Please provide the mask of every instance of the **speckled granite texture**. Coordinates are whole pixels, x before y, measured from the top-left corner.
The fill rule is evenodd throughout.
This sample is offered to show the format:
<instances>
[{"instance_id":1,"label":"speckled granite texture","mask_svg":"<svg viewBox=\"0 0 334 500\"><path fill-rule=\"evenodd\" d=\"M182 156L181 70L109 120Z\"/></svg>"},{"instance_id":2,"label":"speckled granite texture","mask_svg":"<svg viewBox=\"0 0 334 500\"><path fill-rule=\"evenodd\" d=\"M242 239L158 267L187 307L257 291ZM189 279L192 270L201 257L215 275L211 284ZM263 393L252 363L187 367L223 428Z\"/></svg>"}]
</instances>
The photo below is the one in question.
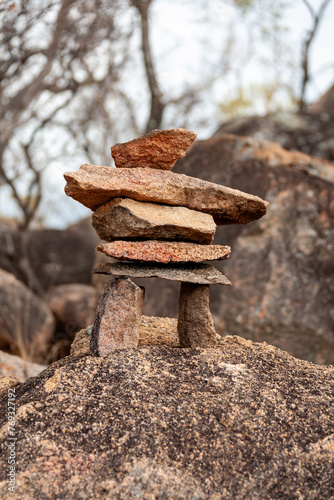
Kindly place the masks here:
<instances>
[{"instance_id":1,"label":"speckled granite texture","mask_svg":"<svg viewBox=\"0 0 334 500\"><path fill-rule=\"evenodd\" d=\"M109 257L128 261L128 260L163 263L202 262L210 260L224 260L228 258L231 252L231 247L224 245L202 245L194 243L158 241L136 241L132 242L119 240L109 243L104 243L98 246L97 250L102 252Z\"/></svg>"},{"instance_id":2,"label":"speckled granite texture","mask_svg":"<svg viewBox=\"0 0 334 500\"><path fill-rule=\"evenodd\" d=\"M136 349L116 351L106 359L88 356L64 358L37 376L16 388L17 470L17 498L28 500L71 498L90 499L231 499L289 499L328 500L334 497L333 467L334 463L334 371L332 367L317 366L294 358L276 348L263 344L256 344L237 337L226 337L219 349L186 349L162 347L143 347ZM1 399L0 435L2 444L6 442L7 431L6 414L7 399ZM6 479L7 462L1 459L0 496L8 499Z\"/></svg>"},{"instance_id":3,"label":"speckled granite texture","mask_svg":"<svg viewBox=\"0 0 334 500\"><path fill-rule=\"evenodd\" d=\"M161 130L155 130L125 143L118 143L111 148L111 154L114 159L116 167L121 168L127 168L146 167L167 170L172 169L177 160L184 157L188 148L197 139L197 134L189 130L180 128L175 129Z\"/></svg>"},{"instance_id":4,"label":"speckled granite texture","mask_svg":"<svg viewBox=\"0 0 334 500\"><path fill-rule=\"evenodd\" d=\"M217 224L247 223L265 215L268 203L256 196L236 190L188 176L150 168L115 168L85 164L76 172L68 172L64 174L66 182L65 193L89 208L93 210L117 197L126 197L140 201L154 202L169 205L182 206L203 212L212 214Z\"/></svg>"},{"instance_id":5,"label":"speckled granite texture","mask_svg":"<svg viewBox=\"0 0 334 500\"><path fill-rule=\"evenodd\" d=\"M94 213L92 217L92 223L97 233L102 240L111 241L119 239L132 240L145 239L152 240L191 241L199 243L208 244L212 242L216 230L216 226L211 215L189 209L184 207L172 206L136 201L129 198L117 198L99 207Z\"/></svg>"}]
</instances>

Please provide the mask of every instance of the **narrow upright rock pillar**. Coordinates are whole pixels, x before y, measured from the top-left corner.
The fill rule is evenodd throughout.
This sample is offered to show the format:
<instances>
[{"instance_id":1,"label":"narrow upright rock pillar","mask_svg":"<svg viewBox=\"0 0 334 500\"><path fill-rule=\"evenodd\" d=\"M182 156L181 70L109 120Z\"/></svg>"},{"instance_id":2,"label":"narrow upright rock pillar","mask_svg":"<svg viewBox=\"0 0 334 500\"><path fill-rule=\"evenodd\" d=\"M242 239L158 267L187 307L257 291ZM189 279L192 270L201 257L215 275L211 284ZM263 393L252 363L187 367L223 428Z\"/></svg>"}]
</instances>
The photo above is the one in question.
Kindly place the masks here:
<instances>
[{"instance_id":1,"label":"narrow upright rock pillar","mask_svg":"<svg viewBox=\"0 0 334 500\"><path fill-rule=\"evenodd\" d=\"M214 326L213 319L209 307L209 285L200 285L192 283L181 283L179 306L178 331L179 339L181 347L214 347L217 343L216 332Z\"/></svg>"},{"instance_id":2,"label":"narrow upright rock pillar","mask_svg":"<svg viewBox=\"0 0 334 500\"><path fill-rule=\"evenodd\" d=\"M106 357L116 349L137 347L139 342L140 326L142 310L144 298L144 289L136 285L128 278L120 277L107 283L104 293L98 306L91 337L90 348L91 354L102 357Z\"/></svg>"}]
</instances>

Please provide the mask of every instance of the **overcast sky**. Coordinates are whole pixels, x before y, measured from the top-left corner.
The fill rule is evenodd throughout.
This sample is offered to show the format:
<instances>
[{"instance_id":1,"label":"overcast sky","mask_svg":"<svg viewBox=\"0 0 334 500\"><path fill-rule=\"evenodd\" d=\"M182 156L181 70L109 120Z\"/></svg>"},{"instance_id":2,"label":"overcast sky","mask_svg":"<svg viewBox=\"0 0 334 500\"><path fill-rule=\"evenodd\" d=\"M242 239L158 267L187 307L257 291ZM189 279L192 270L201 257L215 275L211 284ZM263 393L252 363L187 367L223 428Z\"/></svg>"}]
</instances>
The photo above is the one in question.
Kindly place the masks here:
<instances>
[{"instance_id":1,"label":"overcast sky","mask_svg":"<svg viewBox=\"0 0 334 500\"><path fill-rule=\"evenodd\" d=\"M189 74L194 78L206 70L204 62L208 65L216 58L215 51L223 46L226 29L231 25L241 45L236 46L236 61L240 64L238 58L244 49L241 44L249 42L245 37L245 33L239 28L245 23L238 22L232 0L210 0L207 4L207 16L210 29L209 33L200 4L192 2L193 8L189 8L189 3L175 0L161 0L154 5L152 29L152 38L159 69L162 76L159 81L164 85L164 75L170 86L178 86L189 79ZM310 61L311 72L317 71L325 65L332 61L333 68L324 72L309 86L307 98L311 101L315 100L333 84L334 80L334 0L327 8L316 37L312 45ZM285 12L283 23L287 28L287 32L277 35L286 51L281 57L293 61L297 65L301 55L301 42L306 32L312 25L312 20L309 12L301 0L289 1L290 6ZM240 77L245 79L244 84L257 83L266 79L269 65L261 68L256 57L251 57L245 62L246 70L243 75L237 72L234 80L228 78L222 81L221 86L222 96L225 88L230 96L233 86ZM258 35L263 27L270 25L270 15L256 10L255 14L251 16L254 24L253 32ZM256 56L262 51L265 58L266 46L260 40L255 47L257 51ZM317 11L324 0L309 0L310 5ZM294 75L296 88L300 84L294 68ZM273 68L276 61L271 61ZM292 75L287 75L290 80ZM264 111L259 108L258 112Z\"/></svg>"},{"instance_id":2,"label":"overcast sky","mask_svg":"<svg viewBox=\"0 0 334 500\"><path fill-rule=\"evenodd\" d=\"M217 60L217 53L224 45L229 27L234 32L237 43L233 48L236 62L249 40L240 27L230 0L212 0L201 4L208 7L203 11L199 2L196 8L193 1L159 0L154 4L152 28L152 44L157 63L160 83L163 90L170 93L178 92L181 86L201 78L205 72L209 74ZM62 227L91 213L78 203L67 199L63 193L64 182L62 173L67 170L76 170L84 161L74 156L65 165L55 162L44 179L44 190L45 194L44 210L49 210L48 225L55 227ZM275 70L275 61L269 61L261 66L257 60L247 59L247 50L242 63L246 68L244 72L236 70L234 75L222 80L214 89L205 104L206 110L212 113L212 126L196 131L200 138L207 138L217 127L220 119L218 103L233 95L234 87L241 82L244 85L260 83L268 78L268 72ZM286 33L280 35L286 61L293 61L297 64L300 57L302 36L312 23L310 15L301 0L295 0L287 11L283 23L289 29ZM311 72L316 71L330 62L334 63L334 0L333 0L327 10L311 52ZM308 97L310 101L314 101L334 83L334 69L320 75L310 87ZM15 207L2 192L0 203L0 212L7 216L15 216ZM255 12L250 22L254 23L253 30L255 34L268 24L266 16L260 12ZM139 82L129 79L128 85L132 93L138 96L138 105L141 106L144 90ZM296 77L295 67L289 70L287 64L286 75L282 76L298 88L300 76ZM264 61L266 56L266 47L257 39L254 50L263 51ZM323 0L308 0L316 10ZM255 112L262 113L263 109L260 103L255 105ZM211 22L209 34L205 17ZM64 212L63 205L70 208ZM146 118L143 112L143 124Z\"/></svg>"}]
</instances>

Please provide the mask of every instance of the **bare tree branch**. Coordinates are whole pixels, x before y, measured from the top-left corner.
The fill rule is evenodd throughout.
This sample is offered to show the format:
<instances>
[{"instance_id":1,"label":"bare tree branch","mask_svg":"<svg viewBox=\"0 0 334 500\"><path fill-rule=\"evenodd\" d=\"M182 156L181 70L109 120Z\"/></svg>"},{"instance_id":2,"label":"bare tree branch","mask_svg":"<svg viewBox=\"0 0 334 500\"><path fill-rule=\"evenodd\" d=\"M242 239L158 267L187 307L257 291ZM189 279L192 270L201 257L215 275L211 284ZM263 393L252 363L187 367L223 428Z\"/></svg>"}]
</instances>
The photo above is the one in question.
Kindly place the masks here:
<instances>
[{"instance_id":1,"label":"bare tree branch","mask_svg":"<svg viewBox=\"0 0 334 500\"><path fill-rule=\"evenodd\" d=\"M23 110L27 109L31 103L44 88L43 84L46 77L51 71L53 62L56 54L60 31L62 30L63 23L70 8L75 1L76 0L63 0L58 14L51 42L46 52L46 56L47 58L43 68L35 79L20 90L1 110L1 119L3 120L6 114L10 114L10 123L8 120L5 128L1 130L1 141L0 145L1 149L7 144L9 139L17 125L18 121Z\"/></svg>"},{"instance_id":2,"label":"bare tree branch","mask_svg":"<svg viewBox=\"0 0 334 500\"><path fill-rule=\"evenodd\" d=\"M313 25L312 27L306 36L304 41L302 51L302 61L301 65L302 71L302 77L300 94L299 103L299 110L302 111L305 109L306 105L305 99L307 87L311 79L309 64L309 57L311 45L317 33L320 23L323 18L324 13L327 7L332 0L324 0L319 9L317 13L311 5L308 0L302 0L304 4L308 9L312 17Z\"/></svg>"},{"instance_id":3,"label":"bare tree branch","mask_svg":"<svg viewBox=\"0 0 334 500\"><path fill-rule=\"evenodd\" d=\"M27 227L37 209L32 202L32 197L37 203L41 198L36 183L40 178L40 166L35 165L33 142L49 123L53 122L58 112L71 104L78 94L82 95L85 89L92 89L100 100L99 109L106 120L107 113L101 101L101 94L106 99L118 77L119 66L125 63L125 56L114 65L114 53L110 52L109 68L105 77L96 78L94 68L87 58L104 42L111 44L114 39L120 40L120 34L113 20L118 4L118 0L92 0L88 3L81 0L47 0L41 5L32 0L26 0L13 6L13 10L3 9L0 16L0 40L2 47L0 55L0 182L8 186L23 215L22 227ZM11 144L17 130L32 122L32 132L29 131L30 140L21 142L21 149L23 153L19 162L11 162L4 155L5 151L12 150L12 159L16 154ZM82 109L82 123L88 124L93 114L95 122L101 118L96 116L96 107L89 105ZM38 27L44 29L45 35L39 39L29 31ZM43 95L43 107L54 109L46 115L39 107L38 101ZM123 43L125 52L128 34L124 31ZM32 185L20 179L24 173L24 179L33 179ZM61 105L57 104L61 94L65 94ZM73 29L73 14L77 20ZM44 99L48 94L50 105ZM49 16L53 8L54 19ZM70 120L75 123L76 118L72 116ZM25 193L21 190L25 182ZM122 52L118 51L118 59ZM77 71L81 71L78 79ZM71 94L66 97L66 91ZM110 125L110 115L107 123ZM96 90L99 85L100 93Z\"/></svg>"},{"instance_id":4,"label":"bare tree branch","mask_svg":"<svg viewBox=\"0 0 334 500\"><path fill-rule=\"evenodd\" d=\"M310 4L308 0L302 0L302 1L309 11L312 18L314 19L316 17L316 13L314 9L311 4Z\"/></svg>"},{"instance_id":5,"label":"bare tree branch","mask_svg":"<svg viewBox=\"0 0 334 500\"><path fill-rule=\"evenodd\" d=\"M132 4L139 12L141 19L142 50L144 59L147 81L149 86L151 97L151 104L150 115L146 127L146 133L154 129L160 128L164 111L165 105L162 100L163 96L158 83L153 59L149 37L149 9L153 0L132 0Z\"/></svg>"}]
</instances>

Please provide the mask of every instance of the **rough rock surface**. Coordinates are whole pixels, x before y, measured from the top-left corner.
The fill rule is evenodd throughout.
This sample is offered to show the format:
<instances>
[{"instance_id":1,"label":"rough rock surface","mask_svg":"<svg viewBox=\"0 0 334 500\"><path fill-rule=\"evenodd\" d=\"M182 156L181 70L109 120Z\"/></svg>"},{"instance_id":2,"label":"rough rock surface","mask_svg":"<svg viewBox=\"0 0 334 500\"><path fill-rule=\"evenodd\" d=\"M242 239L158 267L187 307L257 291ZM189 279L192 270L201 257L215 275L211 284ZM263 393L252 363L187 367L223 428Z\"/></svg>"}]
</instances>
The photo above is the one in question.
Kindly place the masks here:
<instances>
[{"instance_id":1,"label":"rough rock surface","mask_svg":"<svg viewBox=\"0 0 334 500\"><path fill-rule=\"evenodd\" d=\"M74 283L72 284L66 284L53 287L46 295L45 300L54 314L59 323L60 323L66 327L70 326L71 330L74 332L86 327L92 323L94 319L97 303L96 290L91 286L79 283Z\"/></svg>"},{"instance_id":2,"label":"rough rock surface","mask_svg":"<svg viewBox=\"0 0 334 500\"><path fill-rule=\"evenodd\" d=\"M55 322L52 312L44 301L36 295L31 292L28 288L11 274L1 269L0 270L0 348L10 348L12 353L19 354L25 359L31 361L40 362L45 355L54 332Z\"/></svg>"},{"instance_id":3,"label":"rough rock surface","mask_svg":"<svg viewBox=\"0 0 334 500\"><path fill-rule=\"evenodd\" d=\"M179 347L179 339L177 329L177 318L170 318L150 317L142 314L141 320L140 333L139 346L160 346Z\"/></svg>"},{"instance_id":4,"label":"rough rock surface","mask_svg":"<svg viewBox=\"0 0 334 500\"><path fill-rule=\"evenodd\" d=\"M143 239L152 240L174 240L193 241L199 243L208 244L212 242L216 230L216 226L211 215L181 207L175 207L164 205L149 203L145 203L127 198L117 198L98 208L94 213L92 217L92 223L97 233L102 240L111 241L118 239L133 240Z\"/></svg>"},{"instance_id":5,"label":"rough rock surface","mask_svg":"<svg viewBox=\"0 0 334 500\"><path fill-rule=\"evenodd\" d=\"M269 114L265 116L251 116L234 119L221 125L215 135L219 135L223 133L228 133L243 136L251 136L258 139L277 142L286 149L293 151L299 151L314 156L321 157L333 162L334 158L334 84L318 101L310 106L307 110L297 113L282 112Z\"/></svg>"},{"instance_id":6,"label":"rough rock surface","mask_svg":"<svg viewBox=\"0 0 334 500\"><path fill-rule=\"evenodd\" d=\"M327 120L332 126L334 119L334 83L332 85L318 100L318 101L308 106L307 110L313 118L319 117L319 116L323 118L323 121ZM327 115L328 116L322 116Z\"/></svg>"},{"instance_id":7,"label":"rough rock surface","mask_svg":"<svg viewBox=\"0 0 334 500\"><path fill-rule=\"evenodd\" d=\"M8 390L17 387L20 383L20 382L17 378L10 376L0 376L0 398L5 397L6 398L8 394Z\"/></svg>"},{"instance_id":8,"label":"rough rock surface","mask_svg":"<svg viewBox=\"0 0 334 500\"><path fill-rule=\"evenodd\" d=\"M231 285L231 282L217 269L213 266L208 264L171 264L173 265L163 264L150 265L139 263L124 263L111 263L99 264L93 271L93 273L117 276L127 276L137 278L157 278L175 281L186 282L208 285L212 284Z\"/></svg>"},{"instance_id":9,"label":"rough rock surface","mask_svg":"<svg viewBox=\"0 0 334 500\"><path fill-rule=\"evenodd\" d=\"M217 343L217 337L209 307L209 285L200 285L189 283L182 283L180 290L179 305L178 328L179 341L181 347L214 347Z\"/></svg>"},{"instance_id":10,"label":"rough rock surface","mask_svg":"<svg viewBox=\"0 0 334 500\"><path fill-rule=\"evenodd\" d=\"M119 277L109 282L106 287L97 309L94 323L91 335L91 353L97 356L106 357L116 349L137 347L139 342L139 334L141 317L144 298L144 290L136 285L128 278Z\"/></svg>"},{"instance_id":11,"label":"rough rock surface","mask_svg":"<svg viewBox=\"0 0 334 500\"><path fill-rule=\"evenodd\" d=\"M27 265L37 278L42 289L46 292L52 287L59 284L74 283L91 283L91 270L94 264L95 248L98 243L99 239L91 225L90 217L82 220L64 230L48 229L26 231L25 236L12 225L0 223L0 268L12 273L21 281L27 284L26 273ZM26 247L26 251L22 250Z\"/></svg>"},{"instance_id":12,"label":"rough rock surface","mask_svg":"<svg viewBox=\"0 0 334 500\"><path fill-rule=\"evenodd\" d=\"M90 347L91 333L94 325L90 325L85 329L83 329L76 333L73 341L70 348L70 355L79 356L90 355Z\"/></svg>"},{"instance_id":13,"label":"rough rock surface","mask_svg":"<svg viewBox=\"0 0 334 500\"><path fill-rule=\"evenodd\" d=\"M225 337L222 349L180 349L159 347L119 350L105 359L90 356L65 358L51 366L37 377L16 388L17 465L16 492L19 500L37 500L66 498L134 500L140 498L200 499L204 500L287 499L330 500L334 495L333 471L334 423L334 370L296 359L277 349L264 344L255 344L237 337ZM6 397L1 402L0 439L3 447L7 438ZM0 494L6 498L8 465L3 459L0 466Z\"/></svg>"},{"instance_id":14,"label":"rough rock surface","mask_svg":"<svg viewBox=\"0 0 334 500\"><path fill-rule=\"evenodd\" d=\"M47 367L40 364L27 362L18 356L15 356L2 351L0 351L0 377L14 377L22 382L29 378L37 375Z\"/></svg>"},{"instance_id":15,"label":"rough rock surface","mask_svg":"<svg viewBox=\"0 0 334 500\"><path fill-rule=\"evenodd\" d=\"M148 168L121 169L85 164L76 172L70 172L63 174L66 180L65 193L89 208L93 210L117 197L128 197L140 201L155 202L169 205L184 206L188 208L211 214L217 224L225 224L246 223L259 218L265 214L268 203L256 196L233 189L207 182L200 179L167 171L156 170Z\"/></svg>"},{"instance_id":16,"label":"rough rock surface","mask_svg":"<svg viewBox=\"0 0 334 500\"><path fill-rule=\"evenodd\" d=\"M140 136L131 141L114 145L111 149L111 154L114 159L116 167L123 168L127 168L146 167L167 170L172 169L178 159L183 158L186 154L187 150L197 137L195 133L186 129L178 128L180 129L155 130L145 135Z\"/></svg>"},{"instance_id":17,"label":"rough rock surface","mask_svg":"<svg viewBox=\"0 0 334 500\"><path fill-rule=\"evenodd\" d=\"M141 317L139 343L140 346L157 346L162 345L172 347L179 347L179 340L177 328L177 318L167 318L153 317L142 315ZM90 342L92 326L87 327L76 334L72 344L70 354L75 356L90 355Z\"/></svg>"},{"instance_id":18,"label":"rough rock surface","mask_svg":"<svg viewBox=\"0 0 334 500\"><path fill-rule=\"evenodd\" d=\"M119 241L109 243L105 243L98 246L97 250L110 257L122 260L131 260L147 262L167 263L174 262L201 262L211 260L220 260L229 258L231 250L230 246L205 245L201 245L193 243L150 241L137 241L133 242Z\"/></svg>"},{"instance_id":19,"label":"rough rock surface","mask_svg":"<svg viewBox=\"0 0 334 500\"><path fill-rule=\"evenodd\" d=\"M223 271L233 283L233 287L228 289L212 286L210 309L215 319L220 317L222 324L217 333L241 333L254 341L267 341L288 351L295 356L319 363L334 364L334 326L333 303L334 264L333 253L334 229L334 185L330 181L332 174L325 179L325 171L334 173L334 166L325 160L289 152L276 145L249 138L227 135L223 135L206 141L197 141L188 156L176 166L181 173L206 176L207 181L222 183L254 193L270 201L267 215L260 221L253 222L248 226L227 226L216 231L215 242L231 245L233 249L232 257L224 263ZM177 312L177 303L170 301L164 303L158 300L162 292L169 298L178 292L171 282L155 283L153 290L147 290L147 305L151 305L144 314L174 316Z\"/></svg>"}]
</instances>

